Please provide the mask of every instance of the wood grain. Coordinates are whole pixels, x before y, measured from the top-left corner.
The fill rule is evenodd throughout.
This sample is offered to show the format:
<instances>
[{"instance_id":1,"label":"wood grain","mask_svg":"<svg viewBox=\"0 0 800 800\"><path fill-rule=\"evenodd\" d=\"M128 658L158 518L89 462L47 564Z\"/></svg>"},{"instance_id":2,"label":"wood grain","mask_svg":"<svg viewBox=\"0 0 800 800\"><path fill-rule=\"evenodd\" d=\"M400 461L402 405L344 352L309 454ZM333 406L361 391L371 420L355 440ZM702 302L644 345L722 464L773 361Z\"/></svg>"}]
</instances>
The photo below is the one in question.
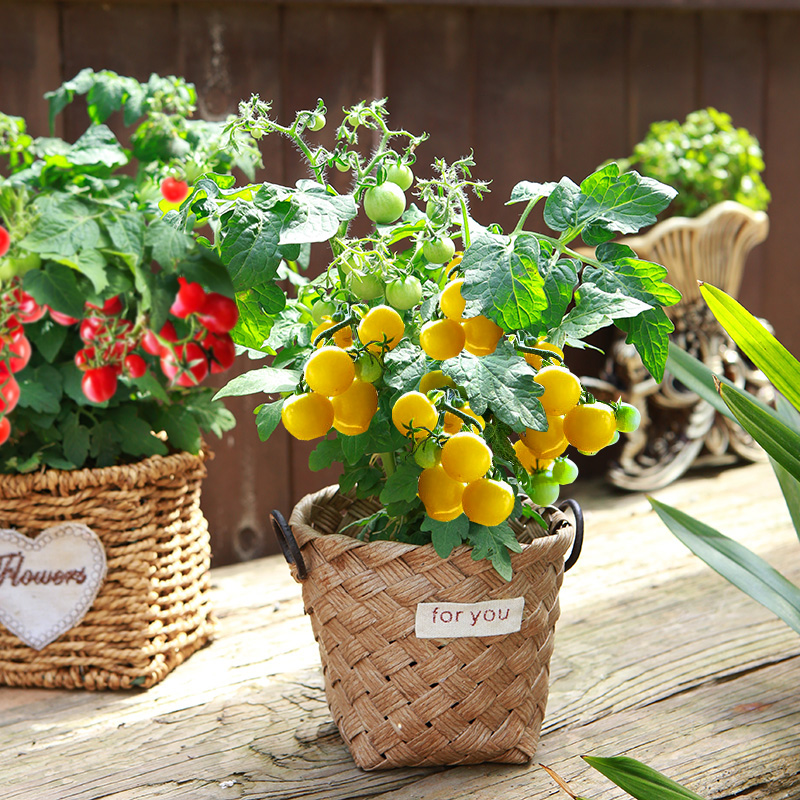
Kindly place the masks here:
<instances>
[{"instance_id":1,"label":"wood grain","mask_svg":"<svg viewBox=\"0 0 800 800\"><path fill-rule=\"evenodd\" d=\"M586 510L586 546L578 564L565 578L544 733L535 760L556 769L579 794L599 800L625 796L582 762L579 755L629 755L647 762L711 800L746 795L752 800L791 800L800 792L797 684L800 642L793 632L690 555L658 521L643 495L614 495L597 483L584 487L580 499ZM8 800L152 800L226 800L232 798L335 800L381 796L390 800L473 798L480 800L538 800L561 796L541 768L485 765L436 771L409 768L368 774L355 768L333 725L324 700L317 652L298 592L281 558L274 557L214 570L214 598L219 620L218 638L146 693L110 693L0 689L0 758ZM701 473L658 492L658 498L711 522L771 560L796 581L800 578L798 542L767 464L755 464L718 473ZM756 515L752 498L761 500Z\"/></svg>"}]
</instances>

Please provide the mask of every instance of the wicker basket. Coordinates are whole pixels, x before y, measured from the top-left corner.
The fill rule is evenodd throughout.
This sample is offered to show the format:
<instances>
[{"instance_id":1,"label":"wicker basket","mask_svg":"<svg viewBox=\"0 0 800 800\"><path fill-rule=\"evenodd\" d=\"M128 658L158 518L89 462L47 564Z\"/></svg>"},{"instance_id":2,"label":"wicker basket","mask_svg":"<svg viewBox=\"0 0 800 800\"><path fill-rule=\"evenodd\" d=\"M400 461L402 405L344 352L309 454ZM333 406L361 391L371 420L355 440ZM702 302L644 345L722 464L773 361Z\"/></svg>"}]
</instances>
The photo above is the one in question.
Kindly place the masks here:
<instances>
[{"instance_id":1,"label":"wicker basket","mask_svg":"<svg viewBox=\"0 0 800 800\"><path fill-rule=\"evenodd\" d=\"M95 532L105 548L108 574L84 620L38 652L0 625L0 685L100 689L149 687L162 679L177 665L210 639L212 626L208 598L210 551L207 523L199 506L201 482L206 473L204 461L208 454L180 453L164 457L155 456L131 465L69 471L50 470L30 475L0 475L0 526L33 537L48 527L67 521L83 523Z\"/></svg>"},{"instance_id":2,"label":"wicker basket","mask_svg":"<svg viewBox=\"0 0 800 800\"><path fill-rule=\"evenodd\" d=\"M303 599L321 654L327 699L333 718L357 765L363 769L491 762L528 763L536 749L548 693L549 665L566 553L575 538L571 563L577 556L582 525L578 505L568 500L576 514L577 526L558 510L547 510L548 532L532 522L515 527L524 552L512 555L513 581L505 582L486 561L474 561L468 548L459 548L444 560L431 547L385 541L363 542L335 532L344 526L377 510L376 505L339 495L335 486L305 497L294 509L286 529L277 511L272 516L295 577L302 582ZM418 637L414 630L418 603L470 603L520 597L525 599L521 630L505 635L443 639Z\"/></svg>"}]
</instances>

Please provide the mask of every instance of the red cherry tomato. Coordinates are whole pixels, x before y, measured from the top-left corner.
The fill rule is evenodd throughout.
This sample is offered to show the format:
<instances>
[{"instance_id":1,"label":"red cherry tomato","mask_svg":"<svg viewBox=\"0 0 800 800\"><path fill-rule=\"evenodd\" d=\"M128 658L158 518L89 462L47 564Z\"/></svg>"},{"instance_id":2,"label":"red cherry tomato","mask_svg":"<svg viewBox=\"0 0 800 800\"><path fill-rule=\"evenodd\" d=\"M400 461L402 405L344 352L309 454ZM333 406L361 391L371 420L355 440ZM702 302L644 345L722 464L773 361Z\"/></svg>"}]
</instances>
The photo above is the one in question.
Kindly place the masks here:
<instances>
[{"instance_id":1,"label":"red cherry tomato","mask_svg":"<svg viewBox=\"0 0 800 800\"><path fill-rule=\"evenodd\" d=\"M87 399L94 403L103 403L110 399L116 391L117 385L117 376L113 367L107 365L87 370L82 379L81 384L83 392Z\"/></svg>"},{"instance_id":2,"label":"red cherry tomato","mask_svg":"<svg viewBox=\"0 0 800 800\"><path fill-rule=\"evenodd\" d=\"M124 362L125 370L130 377L134 379L142 377L147 372L147 364L143 357L135 353L131 353L125 357Z\"/></svg>"},{"instance_id":3,"label":"red cherry tomato","mask_svg":"<svg viewBox=\"0 0 800 800\"><path fill-rule=\"evenodd\" d=\"M24 333L13 337L7 344L8 350L13 354L8 360L8 364L11 372L16 373L25 368L29 362L32 353L32 349L29 341Z\"/></svg>"},{"instance_id":4,"label":"red cherry tomato","mask_svg":"<svg viewBox=\"0 0 800 800\"><path fill-rule=\"evenodd\" d=\"M32 323L40 320L46 312L46 307L39 305L32 295L18 288L14 293L16 299L19 304L18 316L20 321L24 323Z\"/></svg>"},{"instance_id":5,"label":"red cherry tomato","mask_svg":"<svg viewBox=\"0 0 800 800\"><path fill-rule=\"evenodd\" d=\"M195 342L190 343L176 347L174 353L169 350L163 352L160 359L160 365L163 373L170 381L179 386L189 387L197 385L207 376L209 369L207 356L201 347Z\"/></svg>"},{"instance_id":6,"label":"red cherry tomato","mask_svg":"<svg viewBox=\"0 0 800 800\"><path fill-rule=\"evenodd\" d=\"M20 395L20 387L13 375L9 372L7 367L3 363L2 370L6 374L0 380L2 383L0 386L0 413L7 414L11 412L17 405Z\"/></svg>"},{"instance_id":7,"label":"red cherry tomato","mask_svg":"<svg viewBox=\"0 0 800 800\"><path fill-rule=\"evenodd\" d=\"M164 348L153 331L147 329L142 337L141 344L143 349L150 355L160 356L164 350ZM177 341L178 336L173 324L167 321L162 327L159 333L159 336L171 342Z\"/></svg>"},{"instance_id":8,"label":"red cherry tomato","mask_svg":"<svg viewBox=\"0 0 800 800\"><path fill-rule=\"evenodd\" d=\"M206 300L198 316L200 322L210 333L228 333L236 324L238 317L238 309L234 300L216 292L212 292L206 296Z\"/></svg>"},{"instance_id":9,"label":"red cherry tomato","mask_svg":"<svg viewBox=\"0 0 800 800\"><path fill-rule=\"evenodd\" d=\"M236 355L234 342L228 334L209 334L203 341L203 347L210 355L210 370L212 374L217 374L225 371L233 365Z\"/></svg>"},{"instance_id":10,"label":"red cherry tomato","mask_svg":"<svg viewBox=\"0 0 800 800\"><path fill-rule=\"evenodd\" d=\"M184 318L201 310L206 300L206 292L200 284L195 282L188 282L183 278L179 278L180 287L177 293L176 298L171 307L170 312L177 317Z\"/></svg>"},{"instance_id":11,"label":"red cherry tomato","mask_svg":"<svg viewBox=\"0 0 800 800\"><path fill-rule=\"evenodd\" d=\"M49 314L52 320L58 324L65 326L75 325L79 320L76 318L50 308L48 308Z\"/></svg>"},{"instance_id":12,"label":"red cherry tomato","mask_svg":"<svg viewBox=\"0 0 800 800\"><path fill-rule=\"evenodd\" d=\"M74 357L74 362L77 367L82 370L87 369L88 365L95 358L95 348L91 347L87 347L77 351Z\"/></svg>"},{"instance_id":13,"label":"red cherry tomato","mask_svg":"<svg viewBox=\"0 0 800 800\"><path fill-rule=\"evenodd\" d=\"M0 420L0 445L4 444L8 439L10 435L11 430L11 426L7 416L3 416Z\"/></svg>"},{"instance_id":14,"label":"red cherry tomato","mask_svg":"<svg viewBox=\"0 0 800 800\"><path fill-rule=\"evenodd\" d=\"M89 317L82 320L80 324L80 336L82 341L86 343L94 341L105 329L105 323L101 318L95 317Z\"/></svg>"},{"instance_id":15,"label":"red cherry tomato","mask_svg":"<svg viewBox=\"0 0 800 800\"><path fill-rule=\"evenodd\" d=\"M0 226L0 257L4 256L8 251L10 247L10 234L4 227Z\"/></svg>"},{"instance_id":16,"label":"red cherry tomato","mask_svg":"<svg viewBox=\"0 0 800 800\"><path fill-rule=\"evenodd\" d=\"M121 313L123 309L123 304L120 295L115 295L115 296L105 301L102 307L103 312L108 315L117 315Z\"/></svg>"},{"instance_id":17,"label":"red cherry tomato","mask_svg":"<svg viewBox=\"0 0 800 800\"><path fill-rule=\"evenodd\" d=\"M189 192L189 188L187 182L178 180L170 176L162 180L160 188L164 199L171 203L179 203L185 199Z\"/></svg>"}]
</instances>

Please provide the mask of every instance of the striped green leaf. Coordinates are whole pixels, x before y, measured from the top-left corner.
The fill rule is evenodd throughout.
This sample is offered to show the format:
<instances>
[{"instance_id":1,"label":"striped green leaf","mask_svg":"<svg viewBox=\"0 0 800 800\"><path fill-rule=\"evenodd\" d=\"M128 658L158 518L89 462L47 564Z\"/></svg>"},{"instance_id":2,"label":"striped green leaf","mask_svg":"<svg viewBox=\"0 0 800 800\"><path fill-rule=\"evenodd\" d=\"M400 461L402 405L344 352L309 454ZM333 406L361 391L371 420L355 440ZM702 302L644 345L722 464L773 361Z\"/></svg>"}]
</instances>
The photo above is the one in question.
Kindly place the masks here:
<instances>
[{"instance_id":1,"label":"striped green leaf","mask_svg":"<svg viewBox=\"0 0 800 800\"><path fill-rule=\"evenodd\" d=\"M800 590L761 558L742 545L681 511L650 498L650 503L658 515L676 537L697 556L731 583L770 610L795 631L800 634Z\"/></svg>"},{"instance_id":2,"label":"striped green leaf","mask_svg":"<svg viewBox=\"0 0 800 800\"><path fill-rule=\"evenodd\" d=\"M605 758L584 756L586 762L637 800L704 800L701 796L668 778L654 769L634 759L622 756Z\"/></svg>"},{"instance_id":3,"label":"striped green leaf","mask_svg":"<svg viewBox=\"0 0 800 800\"><path fill-rule=\"evenodd\" d=\"M763 324L734 299L721 290L709 284L701 284L701 292L711 311L740 348L767 377L777 390L787 397L794 407L800 410L800 362L765 328Z\"/></svg>"}]
</instances>

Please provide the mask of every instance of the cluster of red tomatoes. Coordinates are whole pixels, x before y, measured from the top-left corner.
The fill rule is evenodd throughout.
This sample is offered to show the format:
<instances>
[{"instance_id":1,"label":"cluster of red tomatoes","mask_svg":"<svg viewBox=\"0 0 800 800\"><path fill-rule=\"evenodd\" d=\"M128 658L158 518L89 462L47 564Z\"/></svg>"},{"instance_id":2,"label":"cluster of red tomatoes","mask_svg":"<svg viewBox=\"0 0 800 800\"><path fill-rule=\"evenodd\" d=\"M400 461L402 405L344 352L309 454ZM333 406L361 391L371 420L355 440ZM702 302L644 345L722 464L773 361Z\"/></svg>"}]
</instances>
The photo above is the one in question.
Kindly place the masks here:
<instances>
[{"instance_id":1,"label":"cluster of red tomatoes","mask_svg":"<svg viewBox=\"0 0 800 800\"><path fill-rule=\"evenodd\" d=\"M87 303L85 317L80 322L80 334L84 347L75 354L75 363L84 373L81 384L85 396L92 402L101 403L110 399L116 392L119 377L123 372L132 378L141 378L148 369L147 360L137 351L140 347L145 353L158 357L160 370L176 386L189 387L199 384L210 373L224 372L232 365L235 357L235 348L229 333L236 323L239 314L234 300L217 293L207 293L200 284L179 278L180 287L170 309L172 315L189 323L189 333L180 338L173 321L167 321L157 333L148 329L136 328L133 323L122 316L124 306L120 296L112 297L100 307ZM54 319L62 324L77 324L78 320L57 314Z\"/></svg>"}]
</instances>

